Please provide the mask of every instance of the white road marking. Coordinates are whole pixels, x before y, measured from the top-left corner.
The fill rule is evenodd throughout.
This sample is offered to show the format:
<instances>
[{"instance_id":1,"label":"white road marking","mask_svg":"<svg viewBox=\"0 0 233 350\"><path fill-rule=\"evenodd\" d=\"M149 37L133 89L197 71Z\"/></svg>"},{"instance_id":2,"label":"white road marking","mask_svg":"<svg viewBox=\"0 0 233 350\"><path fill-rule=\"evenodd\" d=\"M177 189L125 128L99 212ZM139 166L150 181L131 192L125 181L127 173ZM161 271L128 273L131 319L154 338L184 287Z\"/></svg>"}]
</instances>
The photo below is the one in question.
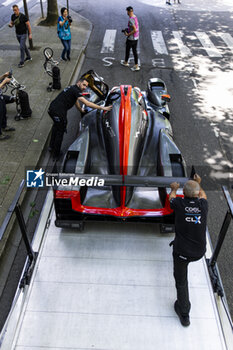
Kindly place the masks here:
<instances>
[{"instance_id":1,"label":"white road marking","mask_svg":"<svg viewBox=\"0 0 233 350\"><path fill-rule=\"evenodd\" d=\"M154 50L156 54L164 54L168 55L168 53L166 45L161 31L151 31L151 36Z\"/></svg>"},{"instance_id":2,"label":"white road marking","mask_svg":"<svg viewBox=\"0 0 233 350\"><path fill-rule=\"evenodd\" d=\"M104 37L102 46L101 53L110 53L114 52L114 48L116 35L116 30L114 29L108 29L105 31L105 35Z\"/></svg>"},{"instance_id":3,"label":"white road marking","mask_svg":"<svg viewBox=\"0 0 233 350\"><path fill-rule=\"evenodd\" d=\"M153 67L158 67L165 68L165 60L162 58L154 58L153 60L152 58L152 63Z\"/></svg>"},{"instance_id":4,"label":"white road marking","mask_svg":"<svg viewBox=\"0 0 233 350\"><path fill-rule=\"evenodd\" d=\"M111 60L115 60L115 58L113 57L105 57L101 60L104 62L104 66L111 66L113 63L112 64Z\"/></svg>"},{"instance_id":5,"label":"white road marking","mask_svg":"<svg viewBox=\"0 0 233 350\"><path fill-rule=\"evenodd\" d=\"M179 31L174 31L172 32L175 39L175 43L178 47L180 51L182 56L192 56L192 54L189 48L185 45L184 44L182 40L183 33Z\"/></svg>"},{"instance_id":6,"label":"white road marking","mask_svg":"<svg viewBox=\"0 0 233 350\"><path fill-rule=\"evenodd\" d=\"M195 79L193 78L191 78L192 81L196 90L198 89L197 83Z\"/></svg>"},{"instance_id":7,"label":"white road marking","mask_svg":"<svg viewBox=\"0 0 233 350\"><path fill-rule=\"evenodd\" d=\"M19 1L18 3L14 0L7 0L3 2L2 5L6 7L7 6L15 4L18 5L19 8L23 7L23 0ZM42 0L42 3L45 3L46 1L47 0ZM32 0L27 0L27 6L28 4L28 3ZM40 0L37 0L37 3L40 3Z\"/></svg>"},{"instance_id":8,"label":"white road marking","mask_svg":"<svg viewBox=\"0 0 233 350\"><path fill-rule=\"evenodd\" d=\"M222 57L222 56L218 50L214 45L211 40L210 40L208 35L204 32L194 31L196 32L194 32L197 37L201 43L203 47L206 51L208 55L208 56L213 57Z\"/></svg>"},{"instance_id":9,"label":"white road marking","mask_svg":"<svg viewBox=\"0 0 233 350\"><path fill-rule=\"evenodd\" d=\"M19 8L23 7L23 1L21 1L15 4L18 5ZM28 3L28 2L31 0L27 1L27 5Z\"/></svg>"},{"instance_id":10,"label":"white road marking","mask_svg":"<svg viewBox=\"0 0 233 350\"><path fill-rule=\"evenodd\" d=\"M1 4L4 6L7 6L16 2L13 0L7 0Z\"/></svg>"},{"instance_id":11,"label":"white road marking","mask_svg":"<svg viewBox=\"0 0 233 350\"><path fill-rule=\"evenodd\" d=\"M194 33L202 45L203 49L205 50L209 57L222 57L222 55L217 47L213 43L206 32L195 31ZM164 39L161 31L157 31L151 30L151 37L154 51L156 55L169 55L168 49ZM101 53L114 53L115 48L115 44L117 29L106 29L102 45ZM184 34L180 31L172 31L174 39L173 43L177 46L180 51L181 56L194 56L190 48L184 44L183 39ZM233 37L228 33L220 33L216 35L218 35L225 43L233 53ZM113 58L105 57L106 61L104 62L110 65L112 64L107 61ZM132 61L133 58L132 51L130 53L130 60ZM138 53L140 53L140 41L138 44ZM157 66L159 62L154 62L152 65ZM43 2L46 0L42 0Z\"/></svg>"},{"instance_id":12,"label":"white road marking","mask_svg":"<svg viewBox=\"0 0 233 350\"><path fill-rule=\"evenodd\" d=\"M230 49L233 53L233 40L232 36L228 33L219 33L219 35L221 38Z\"/></svg>"}]
</instances>

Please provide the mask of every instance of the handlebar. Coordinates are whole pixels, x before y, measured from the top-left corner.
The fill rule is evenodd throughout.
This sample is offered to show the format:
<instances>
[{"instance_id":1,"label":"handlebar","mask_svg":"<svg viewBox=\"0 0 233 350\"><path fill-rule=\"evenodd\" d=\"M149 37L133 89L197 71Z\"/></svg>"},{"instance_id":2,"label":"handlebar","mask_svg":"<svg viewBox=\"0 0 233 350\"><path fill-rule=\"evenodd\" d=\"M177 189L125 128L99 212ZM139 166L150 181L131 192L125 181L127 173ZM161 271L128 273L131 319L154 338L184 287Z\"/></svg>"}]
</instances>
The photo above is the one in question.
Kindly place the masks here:
<instances>
[{"instance_id":1,"label":"handlebar","mask_svg":"<svg viewBox=\"0 0 233 350\"><path fill-rule=\"evenodd\" d=\"M11 68L9 71L8 78L10 78L11 79L9 83L6 84L3 88L3 92L6 92L8 87L12 88L12 91L11 92L16 89L20 90L24 90L26 87L26 86L21 84L17 81L13 75L13 72Z\"/></svg>"},{"instance_id":2,"label":"handlebar","mask_svg":"<svg viewBox=\"0 0 233 350\"><path fill-rule=\"evenodd\" d=\"M12 76L11 80L8 84L11 88L23 90L27 87L23 85L22 85Z\"/></svg>"}]
</instances>

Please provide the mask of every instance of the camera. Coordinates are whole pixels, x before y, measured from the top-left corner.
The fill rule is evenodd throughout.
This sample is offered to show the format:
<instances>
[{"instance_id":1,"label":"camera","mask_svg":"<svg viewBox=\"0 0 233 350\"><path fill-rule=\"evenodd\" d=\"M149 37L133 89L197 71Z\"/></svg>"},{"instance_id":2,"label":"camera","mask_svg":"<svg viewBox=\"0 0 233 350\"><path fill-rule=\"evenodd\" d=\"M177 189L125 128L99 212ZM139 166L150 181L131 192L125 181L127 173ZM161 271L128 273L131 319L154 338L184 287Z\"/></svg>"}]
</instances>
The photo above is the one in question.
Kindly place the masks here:
<instances>
[{"instance_id":1,"label":"camera","mask_svg":"<svg viewBox=\"0 0 233 350\"><path fill-rule=\"evenodd\" d=\"M126 29L121 30L122 33L128 33L128 28L124 28Z\"/></svg>"},{"instance_id":2,"label":"camera","mask_svg":"<svg viewBox=\"0 0 233 350\"><path fill-rule=\"evenodd\" d=\"M69 15L68 14L67 18L70 24L71 22L72 24L72 20L73 21L71 16Z\"/></svg>"}]
</instances>

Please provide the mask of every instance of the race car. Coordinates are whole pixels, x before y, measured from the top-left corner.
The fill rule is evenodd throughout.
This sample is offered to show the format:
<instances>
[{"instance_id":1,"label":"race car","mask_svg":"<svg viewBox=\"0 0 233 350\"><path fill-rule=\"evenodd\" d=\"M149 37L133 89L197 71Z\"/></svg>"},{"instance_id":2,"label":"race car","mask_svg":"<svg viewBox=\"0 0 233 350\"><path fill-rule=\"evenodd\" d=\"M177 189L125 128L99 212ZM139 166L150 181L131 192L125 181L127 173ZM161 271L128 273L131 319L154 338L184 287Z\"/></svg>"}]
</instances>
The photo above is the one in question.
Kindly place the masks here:
<instances>
[{"instance_id":1,"label":"race car","mask_svg":"<svg viewBox=\"0 0 233 350\"><path fill-rule=\"evenodd\" d=\"M147 91L141 91L140 88L129 85L114 86L110 91L105 81L92 70L82 75L89 83L86 93L90 101L107 106L112 104L112 110L108 112L86 109L86 113L82 118L80 131L77 138L66 152L63 163L60 176L66 179L66 185L60 183L54 190L54 198L56 217L55 225L59 227L74 227L81 228L84 222L89 220L128 221L147 221L165 223L171 223L175 220L168 200L169 184L175 180L183 184L187 181L186 165L180 151L174 142L171 125L169 120L170 116L168 105L170 98L165 84L161 79L153 78L148 81Z\"/></svg>"}]
</instances>

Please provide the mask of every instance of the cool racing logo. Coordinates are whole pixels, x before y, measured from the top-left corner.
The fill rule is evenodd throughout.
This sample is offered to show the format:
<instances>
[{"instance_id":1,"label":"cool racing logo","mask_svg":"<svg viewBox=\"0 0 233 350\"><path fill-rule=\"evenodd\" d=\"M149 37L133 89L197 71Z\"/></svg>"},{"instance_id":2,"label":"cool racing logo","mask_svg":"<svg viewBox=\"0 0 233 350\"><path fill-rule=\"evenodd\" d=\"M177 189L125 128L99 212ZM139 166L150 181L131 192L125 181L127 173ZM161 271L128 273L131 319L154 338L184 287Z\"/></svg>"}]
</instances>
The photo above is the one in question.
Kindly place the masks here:
<instances>
[{"instance_id":1,"label":"cool racing logo","mask_svg":"<svg viewBox=\"0 0 233 350\"><path fill-rule=\"evenodd\" d=\"M185 211L186 213L185 212L186 217L185 220L190 223L199 224L201 224L201 215L197 215L202 211L199 208L195 207L185 207Z\"/></svg>"},{"instance_id":2,"label":"cool racing logo","mask_svg":"<svg viewBox=\"0 0 233 350\"><path fill-rule=\"evenodd\" d=\"M43 169L41 167L41 169L37 171L35 170L28 170L27 173L27 187L37 188L39 187L43 187L44 185L44 176L45 172L41 170Z\"/></svg>"}]
</instances>

